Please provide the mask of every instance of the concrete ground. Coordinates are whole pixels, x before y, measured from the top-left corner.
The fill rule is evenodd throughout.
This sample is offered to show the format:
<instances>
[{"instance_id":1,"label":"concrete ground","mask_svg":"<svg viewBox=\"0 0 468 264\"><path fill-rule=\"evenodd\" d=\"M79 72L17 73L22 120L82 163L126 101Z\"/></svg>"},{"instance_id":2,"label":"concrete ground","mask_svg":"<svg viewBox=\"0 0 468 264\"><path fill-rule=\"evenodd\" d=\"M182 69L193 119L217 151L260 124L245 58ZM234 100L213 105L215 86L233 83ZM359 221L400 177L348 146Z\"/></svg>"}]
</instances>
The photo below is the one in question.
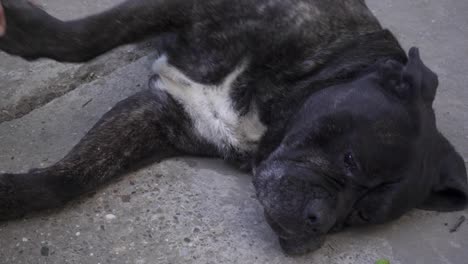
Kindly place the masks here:
<instances>
[{"instance_id":1,"label":"concrete ground","mask_svg":"<svg viewBox=\"0 0 468 264\"><path fill-rule=\"evenodd\" d=\"M322 249L307 256L295 258L285 257L280 249L275 236L263 219L261 209L255 198L249 177L217 161L192 158L180 158L149 166L133 173L85 198L72 203L64 209L17 221L0 223L0 263L78 263L82 264L127 263L143 264L148 263L304 263L359 264L372 263L381 258L389 258L392 264L455 264L468 263L468 224L464 223L455 234L448 231L462 215L468 216L468 211L444 214L413 210L398 221L381 226L352 230L330 236ZM150 44L145 43L120 48L88 64L79 65L61 64L46 60L31 63L0 53L0 168L5 171L23 171L35 167L49 165L63 156L105 112L118 101L146 86L152 56ZM385 26L395 32L406 49L415 44L420 47L426 63L439 74L441 84L436 104L439 126L468 161L468 90L465 86L468 80L468 2L461 0L367 0L368 4ZM63 19L71 19L110 7L121 0L37 0L46 10Z\"/></svg>"}]
</instances>

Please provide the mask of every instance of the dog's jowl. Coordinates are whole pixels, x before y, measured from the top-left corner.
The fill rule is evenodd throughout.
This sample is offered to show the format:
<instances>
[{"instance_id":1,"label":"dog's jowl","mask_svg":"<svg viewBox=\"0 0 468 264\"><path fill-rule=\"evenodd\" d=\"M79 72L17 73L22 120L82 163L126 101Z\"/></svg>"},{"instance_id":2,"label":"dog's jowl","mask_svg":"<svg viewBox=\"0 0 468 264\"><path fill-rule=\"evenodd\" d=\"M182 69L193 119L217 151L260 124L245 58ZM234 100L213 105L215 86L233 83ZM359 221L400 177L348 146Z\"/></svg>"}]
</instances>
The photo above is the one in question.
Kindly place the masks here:
<instances>
[{"instance_id":1,"label":"dog's jowl","mask_svg":"<svg viewBox=\"0 0 468 264\"><path fill-rule=\"evenodd\" d=\"M258 199L263 206L266 220L278 236L282 247L287 254L302 254L320 248L327 234L350 226L381 223L396 219L413 208L443 211L462 210L468 203L468 185L464 161L443 135L438 131L432 106L438 86L437 76L422 61L418 49L412 47L407 56L392 33L383 29L362 0L130 0L105 12L72 21L61 21L25 0L0 0L4 12L0 16L3 35L0 39L0 50L28 59L49 58L65 62L85 62L118 46L150 38L158 38L160 56L153 65L155 74L150 81L149 89L127 98L111 109L65 157L52 166L20 174L8 173L0 175L0 219L11 219L35 211L59 206L120 174L133 164L147 157L168 158L177 155L197 155L221 157L251 171Z\"/></svg>"}]
</instances>

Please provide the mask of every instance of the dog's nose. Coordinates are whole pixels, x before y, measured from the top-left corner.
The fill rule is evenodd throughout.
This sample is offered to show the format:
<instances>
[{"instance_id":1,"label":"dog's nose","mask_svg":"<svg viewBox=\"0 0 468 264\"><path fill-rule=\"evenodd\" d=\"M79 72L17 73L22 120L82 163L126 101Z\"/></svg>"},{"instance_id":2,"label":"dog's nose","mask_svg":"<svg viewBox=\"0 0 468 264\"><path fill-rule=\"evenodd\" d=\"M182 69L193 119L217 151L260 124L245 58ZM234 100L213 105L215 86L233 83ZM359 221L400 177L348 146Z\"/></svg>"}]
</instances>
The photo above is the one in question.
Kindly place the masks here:
<instances>
[{"instance_id":1,"label":"dog's nose","mask_svg":"<svg viewBox=\"0 0 468 264\"><path fill-rule=\"evenodd\" d=\"M316 225L317 223L318 221L319 223L319 217L314 213L310 213L308 216L307 220L309 225Z\"/></svg>"},{"instance_id":2,"label":"dog's nose","mask_svg":"<svg viewBox=\"0 0 468 264\"><path fill-rule=\"evenodd\" d=\"M328 232L330 228L334 225L336 221L336 217L334 217L334 213L325 204L318 202L313 202L308 205L305 211L305 222L308 229L310 231L317 234L317 233L322 234Z\"/></svg>"},{"instance_id":3,"label":"dog's nose","mask_svg":"<svg viewBox=\"0 0 468 264\"><path fill-rule=\"evenodd\" d=\"M321 225L322 219L322 218L319 213L313 212L309 212L306 219L306 224L310 230L314 233L320 233L322 224Z\"/></svg>"}]
</instances>

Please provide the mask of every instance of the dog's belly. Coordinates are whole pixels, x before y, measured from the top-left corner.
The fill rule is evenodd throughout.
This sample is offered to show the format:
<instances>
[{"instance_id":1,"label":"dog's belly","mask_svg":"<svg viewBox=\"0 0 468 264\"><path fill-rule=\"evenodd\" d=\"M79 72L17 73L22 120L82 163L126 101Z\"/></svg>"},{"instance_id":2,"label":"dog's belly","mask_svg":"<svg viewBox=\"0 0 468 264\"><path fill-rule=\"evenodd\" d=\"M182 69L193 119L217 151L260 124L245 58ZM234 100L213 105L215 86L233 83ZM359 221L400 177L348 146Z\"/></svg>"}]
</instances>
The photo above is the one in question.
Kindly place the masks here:
<instances>
[{"instance_id":1,"label":"dog's belly","mask_svg":"<svg viewBox=\"0 0 468 264\"><path fill-rule=\"evenodd\" d=\"M192 120L195 132L200 136L217 147L223 155L229 155L233 151L241 153L250 153L255 151L261 138L265 132L266 128L259 119L259 115L255 106L251 107L247 114L241 115L234 108L232 99L230 95L234 83L238 76L245 70L247 63L243 63L237 67L234 71L227 75L221 83L217 85L207 85L196 82L192 80L179 70L168 63L167 57L163 55L155 61L153 68L154 72L160 76L151 88L163 90L172 95L174 99L181 103Z\"/></svg>"}]
</instances>

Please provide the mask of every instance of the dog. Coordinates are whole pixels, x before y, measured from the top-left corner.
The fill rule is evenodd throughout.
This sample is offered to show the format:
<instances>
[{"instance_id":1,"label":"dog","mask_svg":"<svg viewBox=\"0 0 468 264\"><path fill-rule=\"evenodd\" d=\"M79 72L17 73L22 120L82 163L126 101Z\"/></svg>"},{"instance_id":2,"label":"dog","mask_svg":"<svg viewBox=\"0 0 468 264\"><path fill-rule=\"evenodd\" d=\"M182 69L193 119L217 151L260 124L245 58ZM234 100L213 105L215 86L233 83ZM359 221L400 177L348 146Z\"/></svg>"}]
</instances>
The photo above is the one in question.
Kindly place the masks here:
<instances>
[{"instance_id":1,"label":"dog","mask_svg":"<svg viewBox=\"0 0 468 264\"><path fill-rule=\"evenodd\" d=\"M468 184L464 161L449 142L437 129L433 107L438 84L438 76L424 64L416 47L405 52L391 32L383 28L362 0L130 0L102 13L71 21L60 21L26 0L0 0L3 10L0 15L0 50L30 60L49 58L63 62L86 62L118 46L150 38L160 39L159 56L153 65L154 75L149 82L149 88L120 102L108 112L66 156L52 166L20 174L0 174L0 219L12 219L34 211L58 207L114 178L142 159L155 156L159 160L181 155L193 155L222 158L252 172L254 186L268 223L278 236L280 245L286 254L301 255L321 248L327 234L350 226L378 224L396 219L413 208L440 211L463 210L468 202Z\"/></svg>"}]
</instances>

